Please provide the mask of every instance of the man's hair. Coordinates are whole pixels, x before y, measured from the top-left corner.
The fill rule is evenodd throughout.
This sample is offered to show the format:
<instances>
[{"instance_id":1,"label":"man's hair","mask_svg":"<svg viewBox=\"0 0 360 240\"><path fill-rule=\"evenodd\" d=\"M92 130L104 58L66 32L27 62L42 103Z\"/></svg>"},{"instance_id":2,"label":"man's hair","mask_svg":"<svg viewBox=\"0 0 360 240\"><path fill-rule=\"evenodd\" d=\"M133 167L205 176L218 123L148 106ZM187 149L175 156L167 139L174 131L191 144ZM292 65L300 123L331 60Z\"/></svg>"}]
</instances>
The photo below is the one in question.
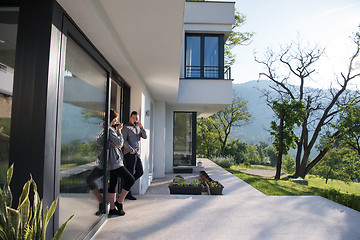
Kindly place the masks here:
<instances>
[{"instance_id":1,"label":"man's hair","mask_svg":"<svg viewBox=\"0 0 360 240\"><path fill-rule=\"evenodd\" d=\"M130 117L134 115L138 115L137 111L132 111Z\"/></svg>"}]
</instances>

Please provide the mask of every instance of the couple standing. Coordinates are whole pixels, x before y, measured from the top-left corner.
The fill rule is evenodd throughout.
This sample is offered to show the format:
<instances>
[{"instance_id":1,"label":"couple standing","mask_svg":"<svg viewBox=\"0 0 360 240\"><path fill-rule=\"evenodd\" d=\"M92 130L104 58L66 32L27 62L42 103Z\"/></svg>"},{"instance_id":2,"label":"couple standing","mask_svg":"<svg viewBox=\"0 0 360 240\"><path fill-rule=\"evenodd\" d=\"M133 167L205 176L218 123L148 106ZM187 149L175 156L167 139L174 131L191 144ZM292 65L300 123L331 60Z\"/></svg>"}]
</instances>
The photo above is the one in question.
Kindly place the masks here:
<instances>
[{"instance_id":1,"label":"couple standing","mask_svg":"<svg viewBox=\"0 0 360 240\"><path fill-rule=\"evenodd\" d=\"M110 171L110 178L108 192L110 207L109 215L125 215L123 208L123 203L125 198L133 200L137 199L131 194L130 189L136 180L143 175L143 168L139 154L140 146L140 138L147 138L146 132L143 128L142 124L138 121L139 117L136 111L133 111L130 116L130 122L123 127L121 123L117 123L119 114L116 110L110 109L110 118L109 137L110 143L108 167ZM103 167L105 150L103 148L96 166L88 176L86 180L92 192L99 202L99 209L96 216L105 212L105 207L103 204L103 197L94 181L103 175ZM119 177L122 179L122 189L119 198L116 200L115 188ZM102 131L96 139L96 145L104 147L105 131ZM120 149L124 146L123 153Z\"/></svg>"}]
</instances>

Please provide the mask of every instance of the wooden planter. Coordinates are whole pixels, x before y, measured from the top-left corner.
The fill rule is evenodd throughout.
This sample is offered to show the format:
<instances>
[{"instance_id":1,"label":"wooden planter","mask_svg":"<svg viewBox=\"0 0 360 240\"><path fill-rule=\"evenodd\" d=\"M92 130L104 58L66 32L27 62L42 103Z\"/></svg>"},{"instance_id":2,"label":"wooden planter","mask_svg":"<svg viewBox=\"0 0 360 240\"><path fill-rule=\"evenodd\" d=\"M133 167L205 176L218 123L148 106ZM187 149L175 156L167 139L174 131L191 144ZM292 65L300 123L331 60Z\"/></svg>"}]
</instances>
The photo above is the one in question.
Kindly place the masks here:
<instances>
[{"instance_id":1,"label":"wooden planter","mask_svg":"<svg viewBox=\"0 0 360 240\"><path fill-rule=\"evenodd\" d=\"M169 186L170 194L175 194L192 195L201 195L203 186L183 186L171 185L173 186Z\"/></svg>"}]
</instances>

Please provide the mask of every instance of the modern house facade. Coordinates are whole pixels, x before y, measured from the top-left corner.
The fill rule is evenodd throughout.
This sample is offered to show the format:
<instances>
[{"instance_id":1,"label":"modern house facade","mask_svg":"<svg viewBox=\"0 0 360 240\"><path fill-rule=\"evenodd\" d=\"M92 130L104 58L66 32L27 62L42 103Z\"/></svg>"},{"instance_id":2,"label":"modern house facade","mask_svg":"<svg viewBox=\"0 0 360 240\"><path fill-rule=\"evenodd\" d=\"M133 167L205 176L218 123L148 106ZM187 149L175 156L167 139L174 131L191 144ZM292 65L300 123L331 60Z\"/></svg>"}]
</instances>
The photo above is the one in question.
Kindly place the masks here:
<instances>
[{"instance_id":1,"label":"modern house facade","mask_svg":"<svg viewBox=\"0 0 360 240\"><path fill-rule=\"evenodd\" d=\"M131 111L137 111L149 138L141 140L141 157L145 174L131 188L134 193L143 194L153 179L160 178L173 171L173 166L190 166L196 164L196 118L210 116L232 103L232 83L229 69L224 68L224 43L231 32L234 21L234 2L187 2L183 0L122 1L116 0L43 0L37 1L1 0L0 6L0 182L4 184L4 174L9 164L14 163L14 174L11 186L16 200L20 194L23 184L28 180L31 172L46 206L59 196L59 206L47 232L49 238L71 213L76 216L69 224L64 234L65 239L89 239L106 219L106 215L94 216L98 204L83 181L94 166L99 150L94 143L95 136L109 125L108 112L112 108L120 112L120 122L127 122ZM103 178L97 182L106 197L108 176L106 169Z\"/></svg>"}]
</instances>

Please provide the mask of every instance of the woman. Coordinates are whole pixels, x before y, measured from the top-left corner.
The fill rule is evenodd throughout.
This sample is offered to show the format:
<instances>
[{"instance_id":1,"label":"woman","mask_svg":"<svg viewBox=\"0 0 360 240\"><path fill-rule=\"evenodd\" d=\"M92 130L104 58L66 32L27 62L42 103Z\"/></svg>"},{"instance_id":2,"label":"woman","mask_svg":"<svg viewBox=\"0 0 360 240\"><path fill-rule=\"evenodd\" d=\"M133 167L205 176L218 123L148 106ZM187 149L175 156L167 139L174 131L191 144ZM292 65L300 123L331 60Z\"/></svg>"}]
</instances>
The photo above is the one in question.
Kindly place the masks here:
<instances>
[{"instance_id":1,"label":"woman","mask_svg":"<svg viewBox=\"0 0 360 240\"><path fill-rule=\"evenodd\" d=\"M122 125L121 123L116 124L119 113L111 108L110 113L110 121L109 134L110 146L109 151L108 170L110 170L110 182L108 192L110 207L109 215L117 215L122 216L126 214L123 210L123 203L125 198L133 184L134 184L135 180L131 173L124 167L123 159L123 155L121 151L121 147L123 146L123 138L121 133ZM96 214L100 214L104 212L103 199L101 194L94 181L103 174L103 165L105 149L103 148L98 161L97 165L94 169L89 175L86 180L91 190L96 197L99 202L99 210ZM117 201L116 200L115 186L116 187L118 177L122 178L123 183L124 182L122 190L119 197ZM105 131L102 131L98 136L95 143L99 146L104 146L105 136Z\"/></svg>"}]
</instances>

